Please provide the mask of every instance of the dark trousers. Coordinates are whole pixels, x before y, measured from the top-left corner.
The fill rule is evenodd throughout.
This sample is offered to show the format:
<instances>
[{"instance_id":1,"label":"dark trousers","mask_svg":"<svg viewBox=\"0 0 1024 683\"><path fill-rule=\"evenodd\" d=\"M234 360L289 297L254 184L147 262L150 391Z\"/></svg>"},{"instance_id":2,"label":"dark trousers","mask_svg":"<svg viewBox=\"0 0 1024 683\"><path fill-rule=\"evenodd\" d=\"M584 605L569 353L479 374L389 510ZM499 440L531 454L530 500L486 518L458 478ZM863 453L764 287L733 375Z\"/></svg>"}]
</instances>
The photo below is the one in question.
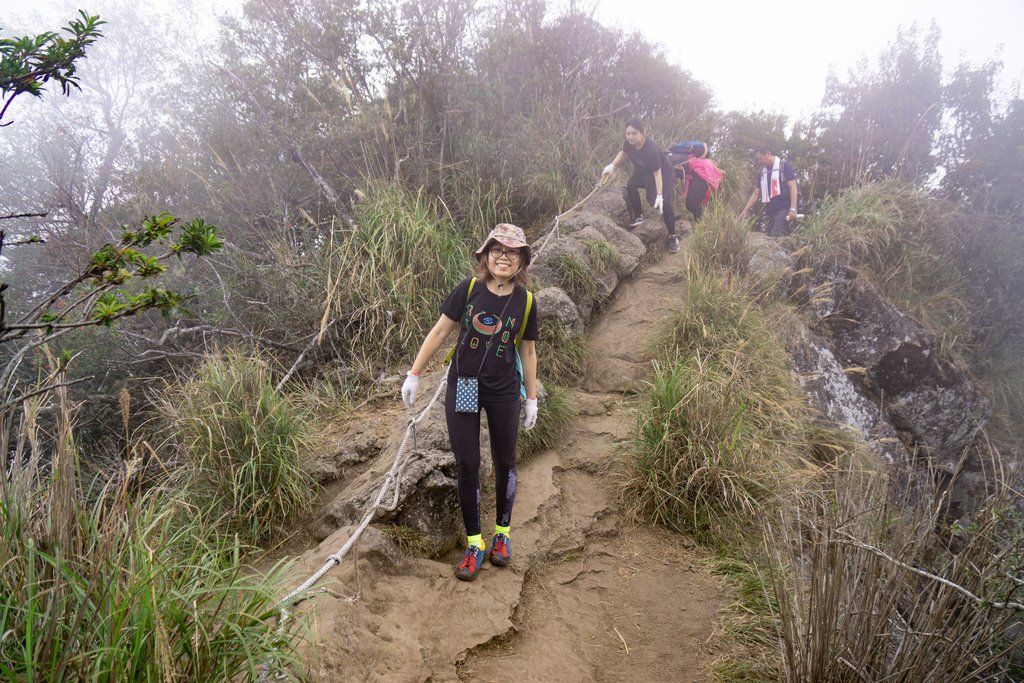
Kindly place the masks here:
<instances>
[{"instance_id":1,"label":"dark trousers","mask_svg":"<svg viewBox=\"0 0 1024 683\"><path fill-rule=\"evenodd\" d=\"M645 190L648 203L653 206L657 194L653 172L645 174L633 174L626 183L626 201L631 220L643 215L640 193L641 189ZM662 167L663 206L663 217L668 235L672 236L676 235L673 199L673 188L675 184L675 173L671 166Z\"/></svg>"},{"instance_id":2,"label":"dark trousers","mask_svg":"<svg viewBox=\"0 0 1024 683\"><path fill-rule=\"evenodd\" d=\"M685 201L685 205L694 217L695 222L700 220L704 211L703 200L709 188L707 181L695 174L690 174Z\"/></svg>"},{"instance_id":3,"label":"dark trousers","mask_svg":"<svg viewBox=\"0 0 1024 683\"><path fill-rule=\"evenodd\" d=\"M786 220L788 213L788 209L786 210L777 212L773 214L766 213L764 220L765 232L771 237L785 236L790 234L792 225L791 222Z\"/></svg>"},{"instance_id":4,"label":"dark trousers","mask_svg":"<svg viewBox=\"0 0 1024 683\"><path fill-rule=\"evenodd\" d=\"M449 438L455 457L460 507L468 537L481 534L480 507L480 413L460 413L455 411L455 377L450 377L447 387L445 409ZM492 461L496 479L496 524L509 527L517 486L517 477L515 461L520 411L520 399L493 401L481 392L479 399L481 410L486 411L490 437Z\"/></svg>"}]
</instances>

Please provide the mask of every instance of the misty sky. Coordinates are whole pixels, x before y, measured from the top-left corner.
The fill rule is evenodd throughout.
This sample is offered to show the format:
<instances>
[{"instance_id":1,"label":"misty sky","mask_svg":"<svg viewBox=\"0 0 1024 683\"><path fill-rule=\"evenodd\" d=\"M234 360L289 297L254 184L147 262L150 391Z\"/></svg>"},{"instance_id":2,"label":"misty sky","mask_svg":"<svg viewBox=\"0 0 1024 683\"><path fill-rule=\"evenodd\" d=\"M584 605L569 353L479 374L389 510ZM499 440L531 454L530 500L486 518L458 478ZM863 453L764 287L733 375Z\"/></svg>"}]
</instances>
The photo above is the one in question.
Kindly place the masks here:
<instances>
[{"instance_id":1,"label":"misty sky","mask_svg":"<svg viewBox=\"0 0 1024 683\"><path fill-rule=\"evenodd\" d=\"M812 0L776 0L767 3L730 0L706 2L638 2L634 0L601 0L597 13L598 18L622 27L637 30L666 47L670 59L712 87L718 106L725 109L764 109L804 117L819 106L830 65L843 79L864 54L874 63L878 54L894 39L898 28L916 22L924 30L935 20L942 33L940 48L944 69L949 73L963 59L979 65L997 56L999 45L1004 68L999 85L1003 93L1017 92L1024 77L1024 0L860 0L848 4ZM761 66L772 53L782 56L767 67Z\"/></svg>"},{"instance_id":2,"label":"misty sky","mask_svg":"<svg viewBox=\"0 0 1024 683\"><path fill-rule=\"evenodd\" d=\"M1024 76L1024 0L860 0L855 3L833 3L810 0L776 0L772 3L724 0L702 3L674 1L599 0L595 2L595 16L607 24L641 32L649 39L665 46L670 59L710 86L718 106L724 109L762 109L787 113L792 118L804 118L819 106L830 66L842 77L866 54L872 61L895 36L898 27L917 22L924 30L935 20L942 32L941 52L947 73L963 58L977 65L998 56L1005 65L998 85L1005 98L1018 91ZM0 0L0 26L7 30L15 16L22 30L45 30L65 21L78 5L102 16L108 0L81 0L81 5L60 0ZM242 0L192 0L192 13L200 34L209 34L215 26L214 15L239 12ZM37 13L50 24L26 27L23 18ZM180 9L186 3L169 0L151 0L147 3Z\"/></svg>"}]
</instances>

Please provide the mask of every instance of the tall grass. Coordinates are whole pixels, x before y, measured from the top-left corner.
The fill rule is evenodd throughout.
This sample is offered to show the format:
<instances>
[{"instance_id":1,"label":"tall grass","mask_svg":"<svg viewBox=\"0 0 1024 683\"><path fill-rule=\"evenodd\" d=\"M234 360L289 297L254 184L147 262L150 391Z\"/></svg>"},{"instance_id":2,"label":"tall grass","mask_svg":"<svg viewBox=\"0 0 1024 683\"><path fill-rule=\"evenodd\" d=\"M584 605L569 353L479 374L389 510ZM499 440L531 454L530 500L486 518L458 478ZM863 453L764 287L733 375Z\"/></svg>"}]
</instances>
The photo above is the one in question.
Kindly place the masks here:
<instances>
[{"instance_id":1,"label":"tall grass","mask_svg":"<svg viewBox=\"0 0 1024 683\"><path fill-rule=\"evenodd\" d=\"M569 391L556 384L546 384L547 399L539 411L536 425L529 431L522 431L519 436L518 457L522 463L532 456L544 450L552 448L556 445L559 438L571 424L575 415L575 411L570 400Z\"/></svg>"},{"instance_id":2,"label":"tall grass","mask_svg":"<svg viewBox=\"0 0 1024 683\"><path fill-rule=\"evenodd\" d=\"M274 390L269 369L263 361L234 350L209 357L194 376L170 386L158 403L169 437L167 443L177 453L178 467L174 475L174 485L186 501L203 501L203 507L225 533L236 535L246 543L259 544L271 538L289 518L308 509L314 499L316 484L303 468L301 459L311 427L288 399Z\"/></svg>"},{"instance_id":3,"label":"tall grass","mask_svg":"<svg viewBox=\"0 0 1024 683\"><path fill-rule=\"evenodd\" d=\"M551 265L558 278L558 285L575 301L589 297L595 297L597 293L597 280L592 267L586 261L574 254L566 252L559 255L551 261Z\"/></svg>"},{"instance_id":4,"label":"tall grass","mask_svg":"<svg viewBox=\"0 0 1024 683\"><path fill-rule=\"evenodd\" d=\"M259 667L267 661L280 671L301 667L291 640L295 637L294 624L279 633L274 627L275 603L282 590L282 567L260 576L243 574L239 561L243 548L207 524L200 509L183 507L160 486L142 494L124 478L109 484L89 502L79 485L79 465L72 427L72 413L65 391L57 389L53 421L44 421L43 407L52 397L41 396L27 403L18 423L11 459L0 463L0 678L15 681L122 681L255 679ZM1 415L7 437L12 435L14 415ZM135 458L125 466L130 473L143 466Z\"/></svg>"},{"instance_id":5,"label":"tall grass","mask_svg":"<svg viewBox=\"0 0 1024 683\"><path fill-rule=\"evenodd\" d=\"M564 386L576 386L586 369L587 357L585 341L582 337L572 337L562 324L554 318L547 317L540 320L539 327L542 347L538 363L538 372L542 379Z\"/></svg>"},{"instance_id":6,"label":"tall grass","mask_svg":"<svg viewBox=\"0 0 1024 683\"><path fill-rule=\"evenodd\" d=\"M781 512L766 528L765 549L775 559L769 566L792 567L793 572L774 572L772 584L779 601L783 661L786 681L836 681L891 680L924 681L1006 680L1024 644L1024 591L1020 566L1024 555L1024 529L1014 503L1019 494L998 483L993 495L971 520L950 528L944 520L944 506L937 490L913 499L893 481L852 471L836 478L833 486L813 491Z\"/></svg>"},{"instance_id":7,"label":"tall grass","mask_svg":"<svg viewBox=\"0 0 1024 683\"><path fill-rule=\"evenodd\" d=\"M810 452L806 437L808 414L793 385L780 344L773 331L778 318L753 306L746 298L741 285L691 264L688 270L687 306L671 319L657 339L653 376L641 398L633 449L632 472L627 487L639 511L656 522L707 539L727 531L730 525L762 513L788 485L786 473L794 456Z\"/></svg>"},{"instance_id":8,"label":"tall grass","mask_svg":"<svg viewBox=\"0 0 1024 683\"><path fill-rule=\"evenodd\" d=\"M407 356L422 339L439 316L438 305L460 279L470 273L469 248L442 204L427 197L423 190L410 191L397 184L370 182L365 200L356 206L356 218L351 230L335 232L330 243L325 246L323 279L326 283L327 307L337 326L333 333L341 336L345 350L343 360L358 371L365 381L375 380L382 369L392 367Z\"/></svg>"},{"instance_id":9,"label":"tall grass","mask_svg":"<svg viewBox=\"0 0 1024 683\"><path fill-rule=\"evenodd\" d=\"M752 252L746 242L748 230L746 224L741 221L716 198L709 204L695 230L693 238L689 242L688 249L694 260L705 269L717 268L739 275L744 274Z\"/></svg>"}]
</instances>

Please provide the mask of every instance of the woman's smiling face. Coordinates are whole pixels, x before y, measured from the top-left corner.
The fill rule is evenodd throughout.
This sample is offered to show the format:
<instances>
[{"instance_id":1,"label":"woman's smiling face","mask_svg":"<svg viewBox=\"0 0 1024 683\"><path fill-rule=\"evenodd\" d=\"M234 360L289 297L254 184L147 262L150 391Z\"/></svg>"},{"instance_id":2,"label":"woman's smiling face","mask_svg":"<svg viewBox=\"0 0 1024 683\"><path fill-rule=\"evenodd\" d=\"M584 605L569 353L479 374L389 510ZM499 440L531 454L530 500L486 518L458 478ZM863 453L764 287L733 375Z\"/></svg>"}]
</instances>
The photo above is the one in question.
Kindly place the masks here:
<instances>
[{"instance_id":1,"label":"woman's smiling face","mask_svg":"<svg viewBox=\"0 0 1024 683\"><path fill-rule=\"evenodd\" d=\"M502 279L510 277L516 273L519 268L519 262L521 258L520 249L508 247L494 240L488 248L487 255L491 272L497 277Z\"/></svg>"}]
</instances>

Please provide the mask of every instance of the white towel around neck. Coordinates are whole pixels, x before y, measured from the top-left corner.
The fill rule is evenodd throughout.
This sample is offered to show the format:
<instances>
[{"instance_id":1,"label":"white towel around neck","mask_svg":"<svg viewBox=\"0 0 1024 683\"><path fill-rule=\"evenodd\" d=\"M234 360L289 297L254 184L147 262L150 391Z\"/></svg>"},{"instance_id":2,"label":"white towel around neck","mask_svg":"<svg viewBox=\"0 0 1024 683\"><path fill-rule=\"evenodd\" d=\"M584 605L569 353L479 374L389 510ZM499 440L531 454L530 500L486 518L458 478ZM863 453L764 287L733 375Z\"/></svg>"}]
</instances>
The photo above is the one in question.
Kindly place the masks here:
<instances>
[{"instance_id":1,"label":"white towel around neck","mask_svg":"<svg viewBox=\"0 0 1024 683\"><path fill-rule=\"evenodd\" d=\"M762 203L767 203L773 198L781 194L781 157L775 156L772 168L769 174L767 168L763 168L760 181L761 197ZM770 178L770 188L769 185L769 176Z\"/></svg>"}]
</instances>

